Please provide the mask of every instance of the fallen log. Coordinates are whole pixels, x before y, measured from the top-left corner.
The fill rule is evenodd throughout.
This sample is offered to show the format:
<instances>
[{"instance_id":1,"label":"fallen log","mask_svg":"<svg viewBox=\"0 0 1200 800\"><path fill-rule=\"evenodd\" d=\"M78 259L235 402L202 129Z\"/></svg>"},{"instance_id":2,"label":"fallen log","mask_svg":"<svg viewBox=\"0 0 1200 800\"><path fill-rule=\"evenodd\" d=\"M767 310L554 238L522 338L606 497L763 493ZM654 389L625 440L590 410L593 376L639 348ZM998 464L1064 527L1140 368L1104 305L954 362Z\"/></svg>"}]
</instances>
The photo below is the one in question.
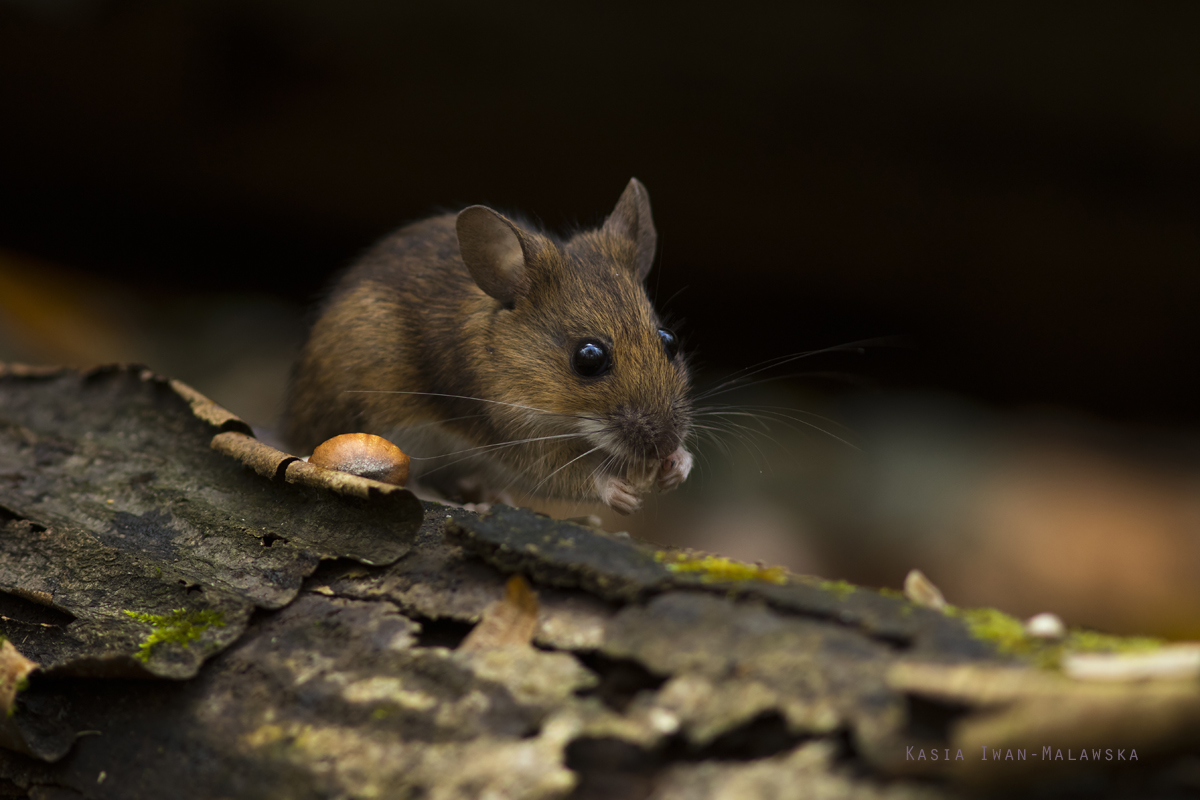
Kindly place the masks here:
<instances>
[{"instance_id":1,"label":"fallen log","mask_svg":"<svg viewBox=\"0 0 1200 800\"><path fill-rule=\"evenodd\" d=\"M500 505L486 515L419 500L398 487L315 467L257 441L248 425L187 387L134 366L86 371L1 367L0 372L0 631L7 640L0 652L0 791L32 797L160 798L279 797L584 798L947 797L1048 785L1112 798L1143 790L1173 796L1200 787L1194 754L1200 735L1200 683L1195 677L1122 683L1076 681L1059 670L1059 651L1007 631L998 637L969 612L924 607L905 597L647 543Z\"/></svg>"}]
</instances>

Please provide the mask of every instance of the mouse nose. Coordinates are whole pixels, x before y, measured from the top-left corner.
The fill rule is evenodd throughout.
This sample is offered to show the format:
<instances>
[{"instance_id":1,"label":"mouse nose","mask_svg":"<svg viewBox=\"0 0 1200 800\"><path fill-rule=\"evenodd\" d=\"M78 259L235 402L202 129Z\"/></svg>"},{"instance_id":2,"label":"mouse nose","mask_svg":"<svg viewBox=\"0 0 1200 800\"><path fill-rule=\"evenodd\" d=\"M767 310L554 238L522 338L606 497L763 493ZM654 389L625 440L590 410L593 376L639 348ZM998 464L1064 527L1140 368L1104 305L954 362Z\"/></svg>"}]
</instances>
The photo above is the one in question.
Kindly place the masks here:
<instances>
[{"instance_id":1,"label":"mouse nose","mask_svg":"<svg viewBox=\"0 0 1200 800\"><path fill-rule=\"evenodd\" d=\"M614 416L620 436L627 448L639 457L646 459L661 459L675 450L681 443L682 436L677 421L670 415L657 414L629 406L625 406L618 409Z\"/></svg>"}]
</instances>

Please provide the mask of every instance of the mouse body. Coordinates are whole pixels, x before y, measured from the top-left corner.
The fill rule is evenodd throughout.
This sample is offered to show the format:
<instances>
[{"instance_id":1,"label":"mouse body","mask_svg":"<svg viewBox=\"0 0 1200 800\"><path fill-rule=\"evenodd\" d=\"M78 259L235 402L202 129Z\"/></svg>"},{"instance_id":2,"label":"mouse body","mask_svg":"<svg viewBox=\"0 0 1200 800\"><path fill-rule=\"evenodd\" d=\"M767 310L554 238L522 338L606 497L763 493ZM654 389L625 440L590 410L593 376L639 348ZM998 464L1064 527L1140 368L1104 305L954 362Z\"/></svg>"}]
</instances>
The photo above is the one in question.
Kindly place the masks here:
<instances>
[{"instance_id":1,"label":"mouse body","mask_svg":"<svg viewBox=\"0 0 1200 800\"><path fill-rule=\"evenodd\" d=\"M637 510L649 489L670 490L686 479L694 461L684 445L693 424L688 367L674 334L662 325L643 288L658 242L646 189L633 178L603 225L561 239L481 205L407 225L381 241L341 277L321 307L291 378L282 425L288 444L305 454L334 435L355 432L377 434L395 443L411 457L414 479L451 499L490 499L511 488L546 497L601 502L624 514Z\"/></svg>"}]
</instances>

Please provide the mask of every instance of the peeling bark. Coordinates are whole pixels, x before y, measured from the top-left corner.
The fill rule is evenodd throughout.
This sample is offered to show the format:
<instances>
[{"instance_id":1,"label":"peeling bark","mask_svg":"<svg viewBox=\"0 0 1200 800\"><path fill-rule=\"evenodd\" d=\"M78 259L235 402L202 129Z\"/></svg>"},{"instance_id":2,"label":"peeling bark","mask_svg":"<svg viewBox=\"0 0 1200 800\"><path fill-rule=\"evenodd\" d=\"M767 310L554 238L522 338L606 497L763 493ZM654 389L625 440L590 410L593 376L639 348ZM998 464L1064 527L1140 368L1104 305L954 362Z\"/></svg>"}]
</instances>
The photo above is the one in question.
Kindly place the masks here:
<instances>
[{"instance_id":1,"label":"peeling bark","mask_svg":"<svg viewBox=\"0 0 1200 800\"><path fill-rule=\"evenodd\" d=\"M677 552L503 506L486 516L416 500L403 489L315 467L256 441L245 423L186 387L135 367L85 371L0 368L0 632L0 703L15 694L0 740L0 790L20 795L62 790L97 798L225 797L632 798L875 797L950 798L1004 780L1010 789L1046 782L1119 798L1147 786L1173 797L1188 790L1187 760L1200 736L1200 689L1194 681L1088 686L998 652L957 617L868 590ZM1080 747L1137 747L1139 761L979 761L978 747ZM964 761L907 758L912 747L923 752L969 750Z\"/></svg>"}]
</instances>

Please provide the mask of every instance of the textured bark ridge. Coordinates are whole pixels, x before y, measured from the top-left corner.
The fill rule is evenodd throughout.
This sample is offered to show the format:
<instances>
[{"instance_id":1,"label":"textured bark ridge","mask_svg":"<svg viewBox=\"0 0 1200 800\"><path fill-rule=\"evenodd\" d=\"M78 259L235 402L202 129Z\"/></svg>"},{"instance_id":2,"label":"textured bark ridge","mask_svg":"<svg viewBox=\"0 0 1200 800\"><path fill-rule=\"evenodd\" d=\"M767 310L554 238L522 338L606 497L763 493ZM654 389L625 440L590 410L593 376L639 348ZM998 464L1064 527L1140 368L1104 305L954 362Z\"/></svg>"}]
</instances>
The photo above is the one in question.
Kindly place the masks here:
<instances>
[{"instance_id":1,"label":"textured bark ridge","mask_svg":"<svg viewBox=\"0 0 1200 800\"><path fill-rule=\"evenodd\" d=\"M258 442L244 423L186 387L135 367L77 371L0 368L0 633L0 702L12 708L0 728L0 790L17 796L123 798L341 798L345 797L556 798L954 797L994 786L1047 785L1118 797L1137 789L1178 797L1200 789L1193 754L1200 730L1200 688L1194 679L1096 687L1002 654L958 618L876 592L701 555L659 551L645 543L502 506L487 516L418 501L402 489L310 466ZM458 646L483 617L488 631Z\"/></svg>"}]
</instances>

